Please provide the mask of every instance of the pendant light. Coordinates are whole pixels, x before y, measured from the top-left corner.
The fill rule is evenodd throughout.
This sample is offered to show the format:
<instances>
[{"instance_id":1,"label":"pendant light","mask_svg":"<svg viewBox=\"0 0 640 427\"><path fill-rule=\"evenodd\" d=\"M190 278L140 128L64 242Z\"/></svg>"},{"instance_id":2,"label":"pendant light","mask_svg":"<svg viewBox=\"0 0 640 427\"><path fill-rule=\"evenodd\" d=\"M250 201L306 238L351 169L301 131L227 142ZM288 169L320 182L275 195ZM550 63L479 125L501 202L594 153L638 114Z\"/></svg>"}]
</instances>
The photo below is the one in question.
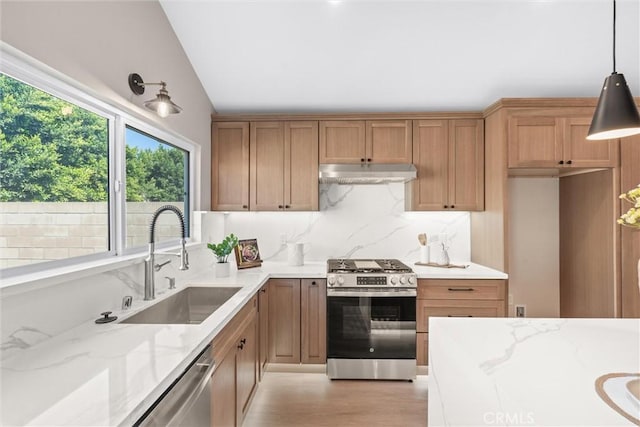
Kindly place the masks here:
<instances>
[{"instance_id":1,"label":"pendant light","mask_svg":"<svg viewBox=\"0 0 640 427\"><path fill-rule=\"evenodd\" d=\"M605 80L588 133L587 140L600 140L620 138L633 135L640 134L640 115L636 106L634 99L623 75L616 72L616 0L613 0L613 72Z\"/></svg>"},{"instance_id":2,"label":"pendant light","mask_svg":"<svg viewBox=\"0 0 640 427\"><path fill-rule=\"evenodd\" d=\"M161 117L166 117L170 114L177 114L183 109L172 102L167 90L166 89L166 83L162 81L158 83L145 83L139 74L133 73L129 75L128 81L130 88L135 94L140 95L144 93L145 86L152 85L160 85L161 87L155 99L144 102L145 107L157 113Z\"/></svg>"}]
</instances>

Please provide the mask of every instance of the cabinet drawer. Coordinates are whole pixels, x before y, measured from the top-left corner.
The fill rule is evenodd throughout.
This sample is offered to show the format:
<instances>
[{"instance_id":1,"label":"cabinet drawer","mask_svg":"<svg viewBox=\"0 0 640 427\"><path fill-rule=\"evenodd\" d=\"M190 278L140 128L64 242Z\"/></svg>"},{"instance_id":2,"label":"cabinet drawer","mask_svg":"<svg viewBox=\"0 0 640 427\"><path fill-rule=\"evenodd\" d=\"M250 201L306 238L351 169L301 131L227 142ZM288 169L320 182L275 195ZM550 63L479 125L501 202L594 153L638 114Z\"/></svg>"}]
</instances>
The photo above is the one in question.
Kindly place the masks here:
<instances>
[{"instance_id":1,"label":"cabinet drawer","mask_svg":"<svg viewBox=\"0 0 640 427\"><path fill-rule=\"evenodd\" d=\"M416 333L416 353L417 365L421 365L424 366L428 365L428 333Z\"/></svg>"},{"instance_id":2,"label":"cabinet drawer","mask_svg":"<svg viewBox=\"0 0 640 427\"><path fill-rule=\"evenodd\" d=\"M417 298L420 299L436 299L459 300L505 300L505 284L503 280L428 280L419 280Z\"/></svg>"},{"instance_id":3,"label":"cabinet drawer","mask_svg":"<svg viewBox=\"0 0 640 427\"><path fill-rule=\"evenodd\" d=\"M428 323L429 317L505 317L504 301L480 300L417 300L417 332L428 332Z\"/></svg>"}]
</instances>

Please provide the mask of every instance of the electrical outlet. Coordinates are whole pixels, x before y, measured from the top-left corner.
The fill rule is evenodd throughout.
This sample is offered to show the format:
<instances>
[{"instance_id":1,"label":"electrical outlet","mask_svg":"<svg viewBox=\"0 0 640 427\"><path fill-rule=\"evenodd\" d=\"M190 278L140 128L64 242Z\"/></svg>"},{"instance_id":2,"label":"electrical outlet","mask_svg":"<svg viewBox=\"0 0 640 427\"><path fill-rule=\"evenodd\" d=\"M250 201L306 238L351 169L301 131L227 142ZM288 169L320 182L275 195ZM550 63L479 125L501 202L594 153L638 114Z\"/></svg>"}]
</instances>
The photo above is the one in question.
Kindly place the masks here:
<instances>
[{"instance_id":1,"label":"electrical outlet","mask_svg":"<svg viewBox=\"0 0 640 427\"><path fill-rule=\"evenodd\" d=\"M132 296L124 296L122 302L122 310L127 310L131 308L132 302Z\"/></svg>"},{"instance_id":2,"label":"electrical outlet","mask_svg":"<svg viewBox=\"0 0 640 427\"><path fill-rule=\"evenodd\" d=\"M515 308L515 316L518 317L522 317L522 318L526 317L526 305L516 305Z\"/></svg>"}]
</instances>

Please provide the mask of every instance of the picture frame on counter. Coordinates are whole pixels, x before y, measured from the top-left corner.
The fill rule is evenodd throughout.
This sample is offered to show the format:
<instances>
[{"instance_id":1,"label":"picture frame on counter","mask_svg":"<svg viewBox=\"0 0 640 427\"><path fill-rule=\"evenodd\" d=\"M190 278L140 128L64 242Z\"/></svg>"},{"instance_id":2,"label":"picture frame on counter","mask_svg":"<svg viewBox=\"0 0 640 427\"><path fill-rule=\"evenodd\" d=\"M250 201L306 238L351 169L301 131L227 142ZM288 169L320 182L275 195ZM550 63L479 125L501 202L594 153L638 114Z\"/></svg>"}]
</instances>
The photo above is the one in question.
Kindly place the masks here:
<instances>
[{"instance_id":1,"label":"picture frame on counter","mask_svg":"<svg viewBox=\"0 0 640 427\"><path fill-rule=\"evenodd\" d=\"M239 240L234 250L238 269L257 267L261 266L262 262L258 247L257 239L245 239Z\"/></svg>"}]
</instances>

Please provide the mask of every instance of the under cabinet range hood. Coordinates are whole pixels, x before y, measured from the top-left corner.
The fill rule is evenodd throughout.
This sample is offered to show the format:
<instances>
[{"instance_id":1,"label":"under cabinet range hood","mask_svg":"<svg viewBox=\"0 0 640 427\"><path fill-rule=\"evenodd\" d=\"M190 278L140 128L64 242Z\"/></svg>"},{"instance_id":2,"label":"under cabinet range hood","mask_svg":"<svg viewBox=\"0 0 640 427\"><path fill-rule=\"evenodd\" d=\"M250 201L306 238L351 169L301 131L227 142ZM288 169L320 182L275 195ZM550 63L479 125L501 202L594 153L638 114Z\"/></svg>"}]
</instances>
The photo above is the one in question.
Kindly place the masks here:
<instances>
[{"instance_id":1,"label":"under cabinet range hood","mask_svg":"<svg viewBox=\"0 0 640 427\"><path fill-rule=\"evenodd\" d=\"M333 183L349 185L356 184L380 184L393 182L398 183L405 183L417 178L417 170L413 164L387 164L368 163L364 164L319 164L319 183Z\"/></svg>"}]
</instances>

